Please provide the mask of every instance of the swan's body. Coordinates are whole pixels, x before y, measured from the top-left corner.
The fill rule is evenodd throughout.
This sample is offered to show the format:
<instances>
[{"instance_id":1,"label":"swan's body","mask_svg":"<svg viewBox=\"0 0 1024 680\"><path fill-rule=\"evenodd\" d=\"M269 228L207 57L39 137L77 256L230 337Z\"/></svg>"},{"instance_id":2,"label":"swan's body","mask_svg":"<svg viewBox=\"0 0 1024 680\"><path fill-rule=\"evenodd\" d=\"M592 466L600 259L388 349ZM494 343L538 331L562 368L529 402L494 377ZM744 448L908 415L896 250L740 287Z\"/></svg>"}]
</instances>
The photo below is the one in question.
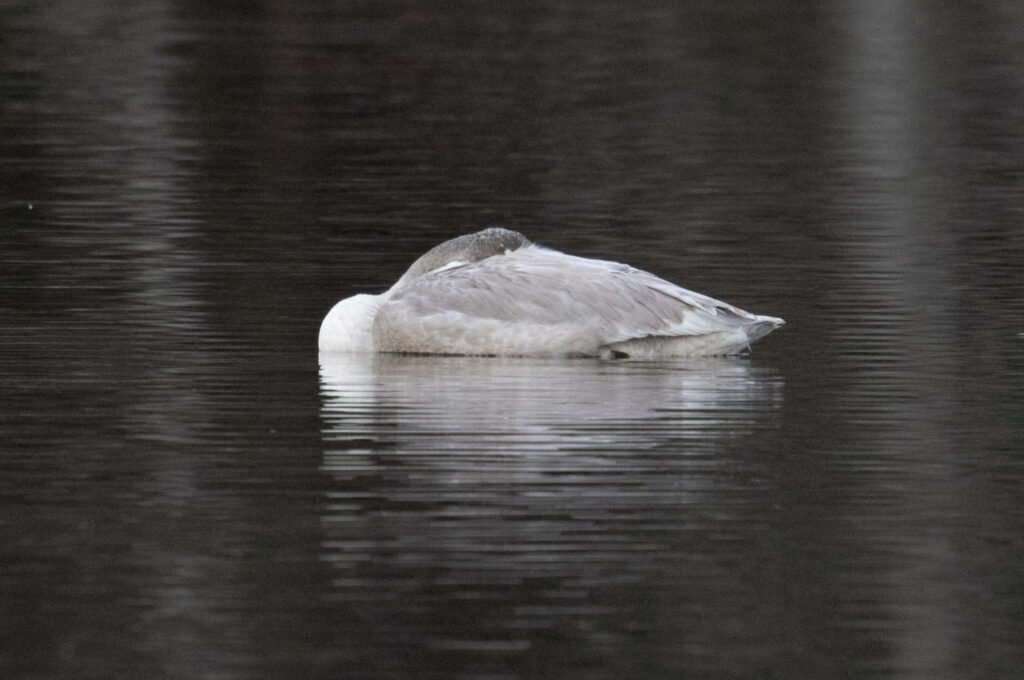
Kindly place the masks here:
<instances>
[{"instance_id":1,"label":"swan's body","mask_svg":"<svg viewBox=\"0 0 1024 680\"><path fill-rule=\"evenodd\" d=\"M516 231L489 229L445 242L418 259L393 287L381 295L357 295L337 303L324 318L318 339L321 351L527 356L556 355L608 356L700 356L736 354L784 323L782 319L751 314L726 303L686 290L647 272L614 262L576 257L534 245Z\"/></svg>"}]
</instances>

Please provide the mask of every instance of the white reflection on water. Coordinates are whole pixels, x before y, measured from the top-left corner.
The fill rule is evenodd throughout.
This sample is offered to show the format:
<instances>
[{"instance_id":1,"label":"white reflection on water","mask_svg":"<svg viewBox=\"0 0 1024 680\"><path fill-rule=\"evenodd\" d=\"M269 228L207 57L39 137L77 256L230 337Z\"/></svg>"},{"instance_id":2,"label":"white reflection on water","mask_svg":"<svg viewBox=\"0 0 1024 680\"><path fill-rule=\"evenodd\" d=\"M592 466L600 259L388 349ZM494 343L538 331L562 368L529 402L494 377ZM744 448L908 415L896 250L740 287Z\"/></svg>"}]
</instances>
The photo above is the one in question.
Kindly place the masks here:
<instances>
[{"instance_id":1,"label":"white reflection on water","mask_svg":"<svg viewBox=\"0 0 1024 680\"><path fill-rule=\"evenodd\" d=\"M656 363L518 359L320 355L324 469L333 481L323 509L323 559L337 573L335 599L358 609L367 645L395 657L446 653L446 663L475 665L483 655L498 666L558 635L568 641L549 662L557 668L603 657L612 669L641 653L652 667L672 667L727 640L751 594L734 577L735 550L762 520L766 500L758 482L736 462L748 456L759 429L772 427L783 400L783 380L774 372L737 360ZM686 642L654 632L681 616L681 601L693 601L695 610L713 610ZM743 634L763 641L764 633L754 621ZM663 642L661 646L637 631L646 631Z\"/></svg>"},{"instance_id":2,"label":"white reflection on water","mask_svg":"<svg viewBox=\"0 0 1024 680\"><path fill-rule=\"evenodd\" d=\"M705 360L697 362L609 362L578 360L323 354L319 355L323 400L324 437L328 450L325 466L329 470L349 465L332 451L332 442L349 457L354 451L351 440L366 441L365 450L387 449L410 452L443 451L448 453L519 452L621 448L636 451L663 443L665 439L698 441L747 433L755 420L781 402L781 378L773 374L753 371L743 360Z\"/></svg>"}]
</instances>

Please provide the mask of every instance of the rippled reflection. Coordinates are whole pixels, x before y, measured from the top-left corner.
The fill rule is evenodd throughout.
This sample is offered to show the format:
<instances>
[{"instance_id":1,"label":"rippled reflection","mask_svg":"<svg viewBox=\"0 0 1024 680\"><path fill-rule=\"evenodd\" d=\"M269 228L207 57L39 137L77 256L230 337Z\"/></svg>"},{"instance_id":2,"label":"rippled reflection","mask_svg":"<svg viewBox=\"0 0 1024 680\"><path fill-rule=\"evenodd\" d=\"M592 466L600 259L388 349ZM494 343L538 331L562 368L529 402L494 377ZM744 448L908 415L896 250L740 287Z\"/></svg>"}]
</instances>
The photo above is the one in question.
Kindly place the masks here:
<instances>
[{"instance_id":1,"label":"rippled reflection","mask_svg":"<svg viewBox=\"0 0 1024 680\"><path fill-rule=\"evenodd\" d=\"M342 356L320 355L326 470L334 482L324 511L324 557L337 572L337 599L374 605L362 613L376 624L374 645L401 644L422 663L444 650L452 660L492 655L492 663L526 649L541 650L553 639L573 639L577 646L562 647L552 663L569 667L587 657L618 667L614 652L638 653L648 632L662 629L661 617L677 615L684 600L713 611L715 597L736 586L727 566L735 538L763 506L758 483L732 466L756 451L755 428L769 427L782 402L783 379L772 371L740 361L638 363L583 360ZM654 644L645 654L655 667L670 667L685 657L714 651L703 646L730 621L710 613L689 649ZM747 634L761 636L759 625Z\"/></svg>"},{"instance_id":2,"label":"rippled reflection","mask_svg":"<svg viewBox=\"0 0 1024 680\"><path fill-rule=\"evenodd\" d=\"M382 437L390 449L400 437L403 450L430 450L433 441L418 436L452 435L455 439L445 443L445 450L557 451L581 446L586 448L624 446L630 450L659 443L664 437L706 443L708 438L738 436L749 430L752 420L781 399L781 378L763 369L755 370L741 360L707 360L699 362L610 362L579 360L320 354L320 364L327 442L340 442L345 438Z\"/></svg>"}]
</instances>

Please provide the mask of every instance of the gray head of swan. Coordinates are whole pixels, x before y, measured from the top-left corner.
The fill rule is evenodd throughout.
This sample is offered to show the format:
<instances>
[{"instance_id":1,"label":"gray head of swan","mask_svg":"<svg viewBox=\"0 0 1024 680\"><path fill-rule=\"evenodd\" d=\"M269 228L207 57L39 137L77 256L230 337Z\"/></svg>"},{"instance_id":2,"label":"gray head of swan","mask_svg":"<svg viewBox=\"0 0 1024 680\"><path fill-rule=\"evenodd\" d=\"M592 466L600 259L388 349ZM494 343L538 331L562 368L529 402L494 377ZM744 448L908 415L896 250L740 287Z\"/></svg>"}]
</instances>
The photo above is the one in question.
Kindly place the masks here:
<instances>
[{"instance_id":1,"label":"gray head of swan","mask_svg":"<svg viewBox=\"0 0 1024 680\"><path fill-rule=\"evenodd\" d=\"M418 258L392 288L380 295L357 295L337 303L324 318L318 339L321 351L530 356L560 355L661 357L736 354L783 324L783 319L752 314L721 301L684 289L645 271L615 262L576 257L535 245L517 231L493 228L445 241Z\"/></svg>"},{"instance_id":2,"label":"gray head of swan","mask_svg":"<svg viewBox=\"0 0 1024 680\"><path fill-rule=\"evenodd\" d=\"M519 232L501 228L490 228L485 230L451 239L433 248L416 260L392 288L396 289L423 275L456 262L463 263L477 262L491 256L502 254L532 244L529 240Z\"/></svg>"}]
</instances>

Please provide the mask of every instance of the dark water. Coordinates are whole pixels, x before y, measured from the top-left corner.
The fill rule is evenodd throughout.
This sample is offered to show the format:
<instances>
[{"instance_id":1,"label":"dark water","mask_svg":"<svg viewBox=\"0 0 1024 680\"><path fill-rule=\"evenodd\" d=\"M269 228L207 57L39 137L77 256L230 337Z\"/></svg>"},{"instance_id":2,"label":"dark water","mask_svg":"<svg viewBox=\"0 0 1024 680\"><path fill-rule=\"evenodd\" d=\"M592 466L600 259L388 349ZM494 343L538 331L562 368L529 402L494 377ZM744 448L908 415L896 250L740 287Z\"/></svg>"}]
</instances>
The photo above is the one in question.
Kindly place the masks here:
<instances>
[{"instance_id":1,"label":"dark water","mask_svg":"<svg viewBox=\"0 0 1024 680\"><path fill-rule=\"evenodd\" d=\"M4 678L1000 678L1017 676L1024 659L1024 14L1019 3L691 3L63 2L0 1L0 675ZM789 324L740 359L693 362L317 357L316 334L321 315L341 296L384 290L420 252L445 238L493 224L518 228L543 244L584 255L619 259Z\"/></svg>"}]
</instances>

